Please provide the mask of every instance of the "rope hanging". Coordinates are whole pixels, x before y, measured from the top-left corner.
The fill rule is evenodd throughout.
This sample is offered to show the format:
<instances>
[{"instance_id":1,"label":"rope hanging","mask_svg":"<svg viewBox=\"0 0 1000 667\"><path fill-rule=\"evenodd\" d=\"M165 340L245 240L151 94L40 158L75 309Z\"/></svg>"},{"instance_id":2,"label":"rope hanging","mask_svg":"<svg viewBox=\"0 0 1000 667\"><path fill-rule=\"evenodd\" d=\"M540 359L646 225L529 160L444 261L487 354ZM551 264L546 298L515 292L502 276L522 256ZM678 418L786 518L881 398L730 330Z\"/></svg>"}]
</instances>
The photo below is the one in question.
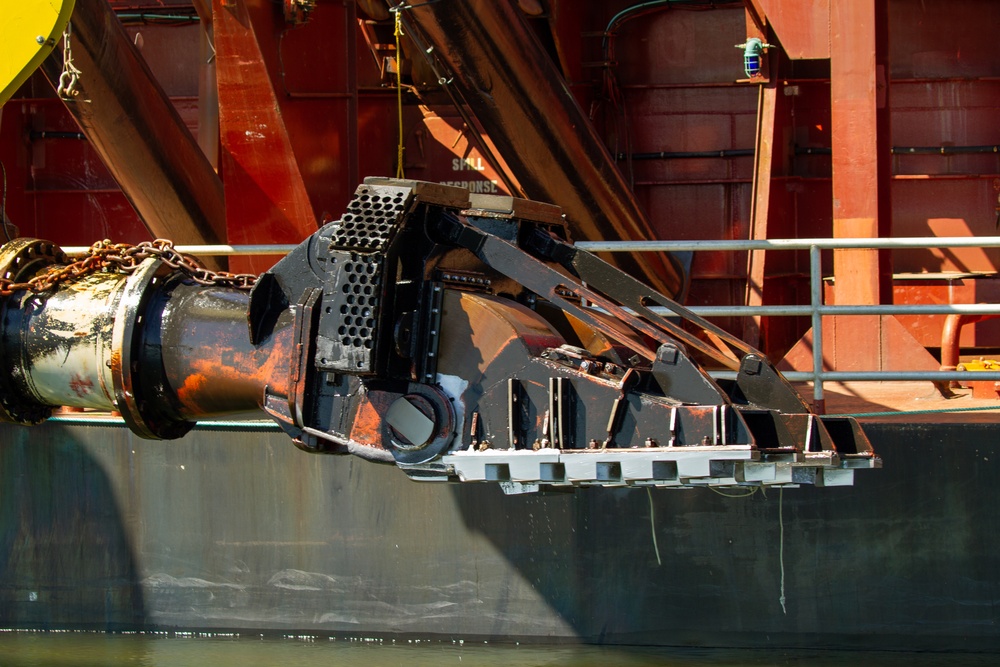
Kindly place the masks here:
<instances>
[{"instance_id":1,"label":"rope hanging","mask_svg":"<svg viewBox=\"0 0 1000 667\"><path fill-rule=\"evenodd\" d=\"M401 72L401 60L402 56L400 42L400 37L402 34L401 11L395 11L395 28L396 68L398 131L397 166L396 173L396 178L405 179L403 162L404 158L403 112Z\"/></svg>"}]
</instances>

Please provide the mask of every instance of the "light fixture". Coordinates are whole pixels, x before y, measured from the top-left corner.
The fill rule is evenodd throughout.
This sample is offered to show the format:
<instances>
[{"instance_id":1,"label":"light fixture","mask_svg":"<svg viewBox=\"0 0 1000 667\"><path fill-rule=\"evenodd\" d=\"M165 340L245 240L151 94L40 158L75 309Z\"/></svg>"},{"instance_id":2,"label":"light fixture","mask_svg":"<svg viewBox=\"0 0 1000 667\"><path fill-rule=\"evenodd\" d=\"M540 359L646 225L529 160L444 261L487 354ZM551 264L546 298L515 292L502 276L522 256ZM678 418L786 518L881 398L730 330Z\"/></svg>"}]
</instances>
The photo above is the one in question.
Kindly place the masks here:
<instances>
[{"instance_id":1,"label":"light fixture","mask_svg":"<svg viewBox=\"0 0 1000 667\"><path fill-rule=\"evenodd\" d=\"M745 43L736 45L735 46L744 50L744 69L748 78L753 78L761 75L763 59L763 54L767 48L774 46L763 42L761 39L754 37L748 37Z\"/></svg>"}]
</instances>

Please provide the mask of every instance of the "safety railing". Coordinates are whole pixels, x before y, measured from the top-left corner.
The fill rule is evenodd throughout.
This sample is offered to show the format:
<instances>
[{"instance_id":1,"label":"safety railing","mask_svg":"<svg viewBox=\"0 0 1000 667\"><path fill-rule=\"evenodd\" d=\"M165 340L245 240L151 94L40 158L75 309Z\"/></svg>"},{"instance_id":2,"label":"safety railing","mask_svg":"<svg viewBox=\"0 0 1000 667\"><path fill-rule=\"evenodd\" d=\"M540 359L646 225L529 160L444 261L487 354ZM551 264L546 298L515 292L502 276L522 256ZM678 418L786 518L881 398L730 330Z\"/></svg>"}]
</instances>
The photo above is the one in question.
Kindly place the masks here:
<instances>
[{"instance_id":1,"label":"safety railing","mask_svg":"<svg viewBox=\"0 0 1000 667\"><path fill-rule=\"evenodd\" d=\"M593 252L666 252L789 250L809 250L810 301L809 305L690 307L693 312L704 317L737 316L811 316L813 335L813 366L811 371L782 372L789 381L813 381L815 405L822 406L824 399L824 382L872 381L920 381L947 382L971 379L966 371L840 371L823 369L823 315L903 315L1000 314L1000 304L856 305L827 305L823 303L823 280L822 251L848 249L977 248L1000 247L1000 237L906 237L902 238L836 238L704 241L670 241L578 242L577 247ZM976 371L975 380L1000 381L1000 372ZM717 373L721 377L731 376L735 373Z\"/></svg>"},{"instance_id":2,"label":"safety railing","mask_svg":"<svg viewBox=\"0 0 1000 667\"><path fill-rule=\"evenodd\" d=\"M703 241L615 241L577 242L577 247L593 252L676 252L723 251L744 252L764 250L809 250L810 303L806 305L718 306L689 307L701 317L811 316L813 335L813 366L811 371L794 371L782 373L791 381L813 382L814 401L819 407L824 404L824 382L872 381L918 381L949 382L969 379L969 373L964 371L850 371L823 370L823 315L903 315L1000 314L1000 304L854 305L827 305L823 303L823 277L822 250L869 249L1000 248L1000 237L905 237L901 238L836 238ZM194 255L241 256L248 255L285 255L296 245L177 245L178 252ZM976 371L975 380L1000 381L1000 372ZM69 255L86 253L87 247L64 247ZM723 371L712 374L720 378L733 377L736 373Z\"/></svg>"}]
</instances>

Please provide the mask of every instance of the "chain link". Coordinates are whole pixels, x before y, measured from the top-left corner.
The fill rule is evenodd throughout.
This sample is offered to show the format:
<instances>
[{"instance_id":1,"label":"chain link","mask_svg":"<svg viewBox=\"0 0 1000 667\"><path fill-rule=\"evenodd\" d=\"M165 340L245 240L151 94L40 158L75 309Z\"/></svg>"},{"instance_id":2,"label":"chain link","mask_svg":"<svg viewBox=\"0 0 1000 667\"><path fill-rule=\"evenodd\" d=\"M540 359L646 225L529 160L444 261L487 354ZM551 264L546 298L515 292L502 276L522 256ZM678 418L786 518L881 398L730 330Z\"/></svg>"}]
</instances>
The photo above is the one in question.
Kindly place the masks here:
<instances>
[{"instance_id":1,"label":"chain link","mask_svg":"<svg viewBox=\"0 0 1000 667\"><path fill-rule=\"evenodd\" d=\"M150 242L142 242L136 245L120 243L112 243L108 240L98 241L89 248L85 257L71 264L54 266L24 282L16 282L0 277L0 296L7 296L17 291L25 290L37 293L49 290L63 282L80 278L101 271L106 271L127 274L134 272L145 259L155 257L171 268L181 272L197 284L223 286L243 290L250 290L257 279L256 275L212 271L201 266L191 257L178 252L170 240L157 239Z\"/></svg>"},{"instance_id":2,"label":"chain link","mask_svg":"<svg viewBox=\"0 0 1000 667\"><path fill-rule=\"evenodd\" d=\"M58 96L65 101L75 101L80 92L76 86L83 73L74 65L71 46L71 23L67 23L66 27L63 34L64 48L64 63L63 70L60 76L57 89Z\"/></svg>"}]
</instances>

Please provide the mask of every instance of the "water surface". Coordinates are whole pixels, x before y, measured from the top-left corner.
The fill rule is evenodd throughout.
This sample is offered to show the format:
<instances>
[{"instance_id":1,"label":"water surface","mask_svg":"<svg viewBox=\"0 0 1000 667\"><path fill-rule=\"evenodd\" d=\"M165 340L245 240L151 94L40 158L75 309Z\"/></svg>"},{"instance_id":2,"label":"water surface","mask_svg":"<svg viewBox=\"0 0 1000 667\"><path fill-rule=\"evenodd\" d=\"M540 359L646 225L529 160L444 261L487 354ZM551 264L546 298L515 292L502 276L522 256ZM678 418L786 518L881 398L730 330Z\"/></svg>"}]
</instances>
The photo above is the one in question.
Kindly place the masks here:
<instances>
[{"instance_id":1,"label":"water surface","mask_svg":"<svg viewBox=\"0 0 1000 667\"><path fill-rule=\"evenodd\" d=\"M698 649L519 644L406 639L386 640L367 638L352 639L306 636L264 637L252 635L221 635L201 633L171 633L105 634L101 633L0 631L0 667L176 667L197 665L211 667L304 667L342 665L353 667L607 667L723 667L801 665L812 667L925 667L938 666L985 667L1000 663L997 655L836 651Z\"/></svg>"}]
</instances>

